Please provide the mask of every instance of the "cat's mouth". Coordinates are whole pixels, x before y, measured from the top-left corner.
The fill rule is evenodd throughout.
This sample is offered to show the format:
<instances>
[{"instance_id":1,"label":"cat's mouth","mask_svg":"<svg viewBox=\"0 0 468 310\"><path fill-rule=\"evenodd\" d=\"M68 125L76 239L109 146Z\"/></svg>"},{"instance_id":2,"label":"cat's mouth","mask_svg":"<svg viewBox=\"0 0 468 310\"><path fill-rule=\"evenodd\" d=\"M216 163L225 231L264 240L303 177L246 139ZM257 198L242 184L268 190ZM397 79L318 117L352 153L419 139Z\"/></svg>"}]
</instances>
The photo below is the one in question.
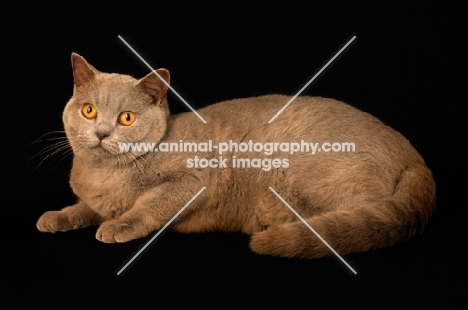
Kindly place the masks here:
<instances>
[{"instance_id":1,"label":"cat's mouth","mask_svg":"<svg viewBox=\"0 0 468 310\"><path fill-rule=\"evenodd\" d=\"M119 142L114 139L101 139L103 140L96 139L90 140L86 140L82 145L87 151L88 154L100 157L106 156L111 157L119 156L125 153L131 153L137 156L146 153L146 150L135 149L131 147L132 143Z\"/></svg>"},{"instance_id":2,"label":"cat's mouth","mask_svg":"<svg viewBox=\"0 0 468 310\"><path fill-rule=\"evenodd\" d=\"M88 148L92 153L99 156L108 155L115 155L114 149L110 143L104 140L100 140L93 144L95 145L90 145Z\"/></svg>"}]
</instances>

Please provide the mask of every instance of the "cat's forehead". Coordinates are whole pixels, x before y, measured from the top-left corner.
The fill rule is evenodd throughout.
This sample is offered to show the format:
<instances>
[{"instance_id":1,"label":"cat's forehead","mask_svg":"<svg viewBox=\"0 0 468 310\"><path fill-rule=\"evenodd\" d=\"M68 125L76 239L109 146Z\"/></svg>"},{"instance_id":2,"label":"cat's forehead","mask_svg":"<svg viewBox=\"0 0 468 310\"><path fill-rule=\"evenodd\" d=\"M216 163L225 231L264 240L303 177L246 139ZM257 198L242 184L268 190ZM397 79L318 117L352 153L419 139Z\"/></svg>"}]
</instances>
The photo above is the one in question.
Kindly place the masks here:
<instances>
[{"instance_id":1,"label":"cat's forehead","mask_svg":"<svg viewBox=\"0 0 468 310\"><path fill-rule=\"evenodd\" d=\"M131 90L129 89L135 88L138 82L138 80L131 76L122 74L110 73L102 73L96 76L96 78L98 83L102 88L104 86L103 90L107 89L105 87L116 88L121 88Z\"/></svg>"},{"instance_id":2,"label":"cat's forehead","mask_svg":"<svg viewBox=\"0 0 468 310\"><path fill-rule=\"evenodd\" d=\"M88 101L103 108L116 109L134 109L143 107L145 105L146 97L138 86L138 80L128 75L103 73L98 75L92 85L83 92L79 92L76 97L81 101Z\"/></svg>"}]
</instances>

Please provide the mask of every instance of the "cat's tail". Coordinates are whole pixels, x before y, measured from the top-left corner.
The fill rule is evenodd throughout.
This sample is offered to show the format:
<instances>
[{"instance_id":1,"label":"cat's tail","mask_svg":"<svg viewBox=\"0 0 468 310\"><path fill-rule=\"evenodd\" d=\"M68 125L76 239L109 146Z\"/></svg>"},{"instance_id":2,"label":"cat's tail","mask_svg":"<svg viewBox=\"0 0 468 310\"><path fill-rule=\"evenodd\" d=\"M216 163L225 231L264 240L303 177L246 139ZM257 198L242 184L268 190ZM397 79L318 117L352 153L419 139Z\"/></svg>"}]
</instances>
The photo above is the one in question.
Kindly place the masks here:
<instances>
[{"instance_id":1,"label":"cat's tail","mask_svg":"<svg viewBox=\"0 0 468 310\"><path fill-rule=\"evenodd\" d=\"M419 164L401 173L401 177L394 190L393 195L378 201L369 201L364 205L353 207L348 210L336 211L304 219L338 254L355 253L390 246L408 239L422 232L435 209L435 186L431 172L424 164ZM331 255L332 251L301 221L298 221L272 226L266 230L253 235L250 244L251 249L256 253L287 257L316 258Z\"/></svg>"}]
</instances>

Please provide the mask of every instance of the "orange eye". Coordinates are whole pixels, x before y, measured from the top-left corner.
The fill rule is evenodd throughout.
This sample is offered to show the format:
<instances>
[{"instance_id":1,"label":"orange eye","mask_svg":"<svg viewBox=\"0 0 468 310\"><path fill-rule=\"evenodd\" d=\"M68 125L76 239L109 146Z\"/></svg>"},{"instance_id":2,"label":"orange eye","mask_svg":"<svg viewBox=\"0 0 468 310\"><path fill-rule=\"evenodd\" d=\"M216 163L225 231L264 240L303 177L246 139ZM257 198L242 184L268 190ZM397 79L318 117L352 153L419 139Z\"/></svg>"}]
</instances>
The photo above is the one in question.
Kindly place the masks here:
<instances>
[{"instance_id":1,"label":"orange eye","mask_svg":"<svg viewBox=\"0 0 468 310\"><path fill-rule=\"evenodd\" d=\"M129 126L135 121L136 117L134 113L130 111L125 111L120 114L118 120L121 125L125 126Z\"/></svg>"},{"instance_id":2,"label":"orange eye","mask_svg":"<svg viewBox=\"0 0 468 310\"><path fill-rule=\"evenodd\" d=\"M96 117L97 113L97 108L92 104L88 104L90 103L86 104L85 104L82 109L82 114L88 119L92 119Z\"/></svg>"}]
</instances>

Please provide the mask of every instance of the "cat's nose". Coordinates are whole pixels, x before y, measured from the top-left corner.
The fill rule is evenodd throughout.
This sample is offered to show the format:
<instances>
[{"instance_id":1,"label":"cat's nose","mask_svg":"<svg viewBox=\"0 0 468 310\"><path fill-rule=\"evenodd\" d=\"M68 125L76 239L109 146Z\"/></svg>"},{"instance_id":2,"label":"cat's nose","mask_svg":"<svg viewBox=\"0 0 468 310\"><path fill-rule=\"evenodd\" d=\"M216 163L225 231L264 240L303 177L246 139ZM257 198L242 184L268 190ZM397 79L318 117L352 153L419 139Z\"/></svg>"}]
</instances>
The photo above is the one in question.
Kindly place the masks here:
<instances>
[{"instance_id":1,"label":"cat's nose","mask_svg":"<svg viewBox=\"0 0 468 310\"><path fill-rule=\"evenodd\" d=\"M96 137L101 141L107 137L109 137L114 129L112 125L106 122L102 121L103 122L99 122L94 129L95 131Z\"/></svg>"},{"instance_id":2,"label":"cat's nose","mask_svg":"<svg viewBox=\"0 0 468 310\"><path fill-rule=\"evenodd\" d=\"M102 130L97 130L99 131L95 131L97 132L95 133L99 140L101 141L105 138L110 136L110 131Z\"/></svg>"}]
</instances>

